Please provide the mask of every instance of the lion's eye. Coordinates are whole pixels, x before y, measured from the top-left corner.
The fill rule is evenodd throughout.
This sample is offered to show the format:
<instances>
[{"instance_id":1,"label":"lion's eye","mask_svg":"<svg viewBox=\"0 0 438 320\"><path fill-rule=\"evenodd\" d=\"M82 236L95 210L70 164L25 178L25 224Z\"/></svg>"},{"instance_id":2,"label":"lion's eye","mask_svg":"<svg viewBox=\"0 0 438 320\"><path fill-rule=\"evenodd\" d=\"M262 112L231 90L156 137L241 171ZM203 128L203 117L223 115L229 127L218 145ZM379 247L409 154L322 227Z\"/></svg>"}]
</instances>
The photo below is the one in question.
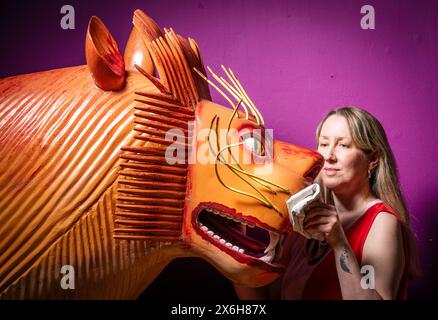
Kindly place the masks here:
<instances>
[{"instance_id":1,"label":"lion's eye","mask_svg":"<svg viewBox=\"0 0 438 320\"><path fill-rule=\"evenodd\" d=\"M246 147L255 154L260 156L263 155L263 145L258 137L257 137L249 135L242 137L242 138Z\"/></svg>"}]
</instances>

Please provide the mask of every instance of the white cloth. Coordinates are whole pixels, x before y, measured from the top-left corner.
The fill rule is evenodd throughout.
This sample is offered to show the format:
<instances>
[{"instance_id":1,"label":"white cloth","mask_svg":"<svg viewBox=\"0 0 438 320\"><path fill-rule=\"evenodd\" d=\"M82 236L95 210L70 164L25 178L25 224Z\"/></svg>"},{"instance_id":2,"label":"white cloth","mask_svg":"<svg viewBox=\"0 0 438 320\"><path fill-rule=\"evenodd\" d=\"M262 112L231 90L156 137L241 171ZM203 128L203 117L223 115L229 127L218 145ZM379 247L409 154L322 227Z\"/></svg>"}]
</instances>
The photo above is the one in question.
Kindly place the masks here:
<instances>
[{"instance_id":1,"label":"white cloth","mask_svg":"<svg viewBox=\"0 0 438 320\"><path fill-rule=\"evenodd\" d=\"M288 210L290 222L291 222L294 231L299 233L305 237L309 239L316 239L322 241L324 240L322 235L316 236L304 231L303 227L303 223L305 216L305 210L307 206L311 203L315 201L321 200L321 193L320 186L316 183L309 186L297 193L291 196L286 202Z\"/></svg>"}]
</instances>

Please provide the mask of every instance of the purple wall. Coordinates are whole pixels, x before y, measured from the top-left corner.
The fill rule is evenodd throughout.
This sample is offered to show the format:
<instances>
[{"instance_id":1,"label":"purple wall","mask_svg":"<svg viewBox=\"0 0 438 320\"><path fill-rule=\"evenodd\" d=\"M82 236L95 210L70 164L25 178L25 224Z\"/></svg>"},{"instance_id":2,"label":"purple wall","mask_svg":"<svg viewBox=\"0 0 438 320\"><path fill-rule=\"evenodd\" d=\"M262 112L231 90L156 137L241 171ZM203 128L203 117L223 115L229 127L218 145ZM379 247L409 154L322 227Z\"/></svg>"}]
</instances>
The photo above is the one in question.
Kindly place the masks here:
<instances>
[{"instance_id":1,"label":"purple wall","mask_svg":"<svg viewBox=\"0 0 438 320\"><path fill-rule=\"evenodd\" d=\"M411 214L417 238L424 275L411 285L411 298L424 298L436 296L437 290L433 284L438 282L433 270L438 264L437 250L433 241L438 241L437 197L438 89L438 1L353 1L349 0L339 1L276 0L272 1L192 1L105 1L83 2L66 0L40 3L0 3L0 32L2 41L0 77L85 63L84 50L84 38L88 20L91 15L98 15L111 31L123 50L131 29L132 12L139 7L150 15L163 27L172 27L183 36L195 38L201 48L205 63L219 72L221 63L233 69L264 116L268 127L274 128L275 138L314 148L314 132L318 122L333 106L355 105L366 109L380 119L386 130L398 162L402 186ZM360 26L360 7L366 4L372 4L376 11L376 30L362 30ZM60 27L60 7L65 4L72 4L76 12L76 29L64 31ZM174 272L167 271L160 279L163 288ZM214 278L221 278L214 271L205 269ZM214 92L214 100L224 103ZM229 290L228 286L219 286L218 290ZM174 277L170 289L178 279Z\"/></svg>"}]
</instances>

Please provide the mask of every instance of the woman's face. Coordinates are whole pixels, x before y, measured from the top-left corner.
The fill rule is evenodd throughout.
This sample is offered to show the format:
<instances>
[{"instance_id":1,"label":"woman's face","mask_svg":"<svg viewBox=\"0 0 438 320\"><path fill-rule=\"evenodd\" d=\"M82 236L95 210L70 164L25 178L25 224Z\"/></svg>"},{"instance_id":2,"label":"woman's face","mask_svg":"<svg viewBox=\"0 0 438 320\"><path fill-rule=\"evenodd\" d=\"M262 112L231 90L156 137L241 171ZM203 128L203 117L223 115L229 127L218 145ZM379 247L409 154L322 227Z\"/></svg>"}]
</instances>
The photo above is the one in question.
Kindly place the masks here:
<instances>
[{"instance_id":1,"label":"woman's face","mask_svg":"<svg viewBox=\"0 0 438 320\"><path fill-rule=\"evenodd\" d=\"M348 124L344 117L336 115L332 115L326 119L321 129L318 144L318 151L325 159L323 170L319 173L325 186L335 192L343 193L348 192L353 192L362 187L368 185L368 178L369 160L363 151L355 146L353 142Z\"/></svg>"}]
</instances>

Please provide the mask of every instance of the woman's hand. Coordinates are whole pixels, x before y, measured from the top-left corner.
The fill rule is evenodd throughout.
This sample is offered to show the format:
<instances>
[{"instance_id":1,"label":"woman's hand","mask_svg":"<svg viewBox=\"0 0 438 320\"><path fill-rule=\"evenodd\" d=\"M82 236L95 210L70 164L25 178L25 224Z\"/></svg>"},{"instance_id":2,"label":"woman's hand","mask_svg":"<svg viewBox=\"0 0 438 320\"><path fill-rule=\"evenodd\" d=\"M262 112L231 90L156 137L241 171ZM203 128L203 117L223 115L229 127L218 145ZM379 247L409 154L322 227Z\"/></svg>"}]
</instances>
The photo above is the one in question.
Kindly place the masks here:
<instances>
[{"instance_id":1,"label":"woman's hand","mask_svg":"<svg viewBox=\"0 0 438 320\"><path fill-rule=\"evenodd\" d=\"M348 242L345 235L342 225L337 212L334 206L328 205L320 201L310 204L306 210L307 213L303 223L303 230L315 235L315 238L319 238L323 237L328 244L333 247L341 246Z\"/></svg>"}]
</instances>

